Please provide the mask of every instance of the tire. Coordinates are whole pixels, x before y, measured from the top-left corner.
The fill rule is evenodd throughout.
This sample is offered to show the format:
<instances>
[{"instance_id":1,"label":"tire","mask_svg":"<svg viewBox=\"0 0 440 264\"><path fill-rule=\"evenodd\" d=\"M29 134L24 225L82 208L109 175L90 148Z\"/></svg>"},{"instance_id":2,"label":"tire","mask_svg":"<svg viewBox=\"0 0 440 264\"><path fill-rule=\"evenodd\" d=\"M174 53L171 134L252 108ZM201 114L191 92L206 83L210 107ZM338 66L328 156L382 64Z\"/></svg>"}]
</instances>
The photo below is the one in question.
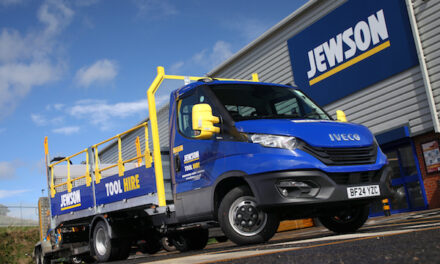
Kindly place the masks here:
<instances>
[{"instance_id":1,"label":"tire","mask_svg":"<svg viewBox=\"0 0 440 264\"><path fill-rule=\"evenodd\" d=\"M321 223L327 228L332 231L336 233L351 233L357 231L365 223L368 218L369 212L369 205L362 205L360 206L352 207L345 210L339 212L333 216L323 216L318 218Z\"/></svg>"},{"instance_id":2,"label":"tire","mask_svg":"<svg viewBox=\"0 0 440 264\"><path fill-rule=\"evenodd\" d=\"M219 237L215 237L216 241L220 243L223 243L227 241L229 239L225 236L221 236Z\"/></svg>"},{"instance_id":3,"label":"tire","mask_svg":"<svg viewBox=\"0 0 440 264\"><path fill-rule=\"evenodd\" d=\"M168 237L163 237L161 240L162 245L164 249L168 252L171 252L176 250L175 246L173 245Z\"/></svg>"},{"instance_id":4,"label":"tire","mask_svg":"<svg viewBox=\"0 0 440 264\"><path fill-rule=\"evenodd\" d=\"M145 254L154 254L158 252L162 249L162 244L161 240L153 239L149 240L147 240L138 242L138 247L141 252Z\"/></svg>"},{"instance_id":5,"label":"tire","mask_svg":"<svg viewBox=\"0 0 440 264\"><path fill-rule=\"evenodd\" d=\"M51 262L49 258L43 256L42 250L41 248L37 248L35 251L35 260L37 264L49 264Z\"/></svg>"},{"instance_id":6,"label":"tire","mask_svg":"<svg viewBox=\"0 0 440 264\"><path fill-rule=\"evenodd\" d=\"M130 241L125 241L118 239L110 239L109 235L109 231L107 225L102 221L97 223L94 229L93 236L93 246L96 257L99 262L106 262L114 260L122 260L127 258L129 254L130 248Z\"/></svg>"},{"instance_id":7,"label":"tire","mask_svg":"<svg viewBox=\"0 0 440 264\"><path fill-rule=\"evenodd\" d=\"M209 236L209 231L206 229L197 229L189 231L180 232L173 235L169 238L177 250L181 252L186 252L192 250L200 250L204 248L207 244Z\"/></svg>"},{"instance_id":8,"label":"tire","mask_svg":"<svg viewBox=\"0 0 440 264\"><path fill-rule=\"evenodd\" d=\"M218 218L221 228L224 233L230 240L239 245L262 243L268 241L275 234L279 224L279 220L277 215L273 213L265 212L257 208L256 200L249 188L246 186L239 186L228 192L223 199L220 204L218 212Z\"/></svg>"}]
</instances>

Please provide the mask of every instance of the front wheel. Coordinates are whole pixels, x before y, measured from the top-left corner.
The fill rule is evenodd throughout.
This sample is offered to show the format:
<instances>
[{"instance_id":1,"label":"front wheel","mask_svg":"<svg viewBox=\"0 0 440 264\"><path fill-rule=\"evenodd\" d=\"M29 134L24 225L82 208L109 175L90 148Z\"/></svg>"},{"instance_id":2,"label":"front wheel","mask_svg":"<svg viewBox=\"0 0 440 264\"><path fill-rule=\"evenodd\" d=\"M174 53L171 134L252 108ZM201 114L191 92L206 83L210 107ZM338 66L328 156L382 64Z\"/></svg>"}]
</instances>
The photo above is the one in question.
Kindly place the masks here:
<instances>
[{"instance_id":1,"label":"front wheel","mask_svg":"<svg viewBox=\"0 0 440 264\"><path fill-rule=\"evenodd\" d=\"M273 213L265 212L257 208L256 200L249 188L245 186L239 186L228 192L223 199L220 204L218 215L219 222L223 232L230 240L239 245L260 243L268 241L275 233L279 224L278 216Z\"/></svg>"},{"instance_id":2,"label":"front wheel","mask_svg":"<svg viewBox=\"0 0 440 264\"><path fill-rule=\"evenodd\" d=\"M354 232L360 228L367 221L369 213L369 206L365 205L360 205L362 206L351 207L341 211L334 215L330 216L323 216L318 218L323 225L330 230L336 233L350 233Z\"/></svg>"}]
</instances>

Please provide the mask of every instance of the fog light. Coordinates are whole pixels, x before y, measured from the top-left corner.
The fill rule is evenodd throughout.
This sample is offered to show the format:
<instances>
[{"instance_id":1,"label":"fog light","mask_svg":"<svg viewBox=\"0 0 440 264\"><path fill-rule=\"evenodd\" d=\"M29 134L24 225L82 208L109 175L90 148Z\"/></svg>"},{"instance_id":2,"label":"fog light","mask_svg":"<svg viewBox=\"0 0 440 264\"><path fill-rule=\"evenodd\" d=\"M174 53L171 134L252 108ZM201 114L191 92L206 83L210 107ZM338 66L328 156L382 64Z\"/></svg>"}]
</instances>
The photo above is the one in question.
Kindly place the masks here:
<instances>
[{"instance_id":1,"label":"fog light","mask_svg":"<svg viewBox=\"0 0 440 264\"><path fill-rule=\"evenodd\" d=\"M277 190L278 189L282 196L291 198L302 197L311 197L316 195L319 190L319 187L315 184L309 181L304 181L286 180L282 180L276 183Z\"/></svg>"}]
</instances>

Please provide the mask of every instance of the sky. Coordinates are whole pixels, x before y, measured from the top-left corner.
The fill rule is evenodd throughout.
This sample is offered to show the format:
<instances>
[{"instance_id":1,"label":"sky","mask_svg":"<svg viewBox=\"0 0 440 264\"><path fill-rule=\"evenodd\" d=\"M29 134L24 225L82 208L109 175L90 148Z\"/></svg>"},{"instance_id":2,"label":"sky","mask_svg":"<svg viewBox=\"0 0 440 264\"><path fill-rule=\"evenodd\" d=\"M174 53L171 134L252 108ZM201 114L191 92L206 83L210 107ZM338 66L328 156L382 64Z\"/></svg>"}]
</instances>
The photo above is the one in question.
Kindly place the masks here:
<instances>
[{"instance_id":1,"label":"sky","mask_svg":"<svg viewBox=\"0 0 440 264\"><path fill-rule=\"evenodd\" d=\"M304 4L307 0L247 1L228 0L218 1L189 0L183 1L159 0L129 0L125 1L107 0L0 0L0 204L37 206L38 196L47 195L43 141L48 136L50 156L68 156L128 129L147 117L146 90L155 77L157 66L164 66L167 74L202 76L227 59ZM158 104L165 104L171 87L157 92Z\"/></svg>"}]
</instances>

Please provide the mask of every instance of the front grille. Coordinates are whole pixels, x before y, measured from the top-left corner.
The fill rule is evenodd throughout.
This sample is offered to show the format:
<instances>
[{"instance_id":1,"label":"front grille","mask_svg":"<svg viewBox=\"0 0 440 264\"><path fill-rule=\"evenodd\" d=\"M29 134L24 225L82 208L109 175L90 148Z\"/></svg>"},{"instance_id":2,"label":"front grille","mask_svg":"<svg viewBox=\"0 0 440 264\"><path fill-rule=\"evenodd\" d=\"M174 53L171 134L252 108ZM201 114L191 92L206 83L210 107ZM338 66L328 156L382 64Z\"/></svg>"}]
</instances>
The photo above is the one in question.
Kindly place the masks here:
<instances>
[{"instance_id":1,"label":"front grille","mask_svg":"<svg viewBox=\"0 0 440 264\"><path fill-rule=\"evenodd\" d=\"M352 165L373 164L376 160L377 148L376 144L366 147L344 148L327 148L310 146L304 143L300 145L300 150L301 149L322 161L324 164L332 166L343 165Z\"/></svg>"},{"instance_id":2,"label":"front grille","mask_svg":"<svg viewBox=\"0 0 440 264\"><path fill-rule=\"evenodd\" d=\"M381 171L382 170L377 170L379 171L366 171L362 172L342 173L327 173L327 174L335 183L340 184L346 184L344 185L351 184L372 183L376 183L380 181Z\"/></svg>"}]
</instances>

